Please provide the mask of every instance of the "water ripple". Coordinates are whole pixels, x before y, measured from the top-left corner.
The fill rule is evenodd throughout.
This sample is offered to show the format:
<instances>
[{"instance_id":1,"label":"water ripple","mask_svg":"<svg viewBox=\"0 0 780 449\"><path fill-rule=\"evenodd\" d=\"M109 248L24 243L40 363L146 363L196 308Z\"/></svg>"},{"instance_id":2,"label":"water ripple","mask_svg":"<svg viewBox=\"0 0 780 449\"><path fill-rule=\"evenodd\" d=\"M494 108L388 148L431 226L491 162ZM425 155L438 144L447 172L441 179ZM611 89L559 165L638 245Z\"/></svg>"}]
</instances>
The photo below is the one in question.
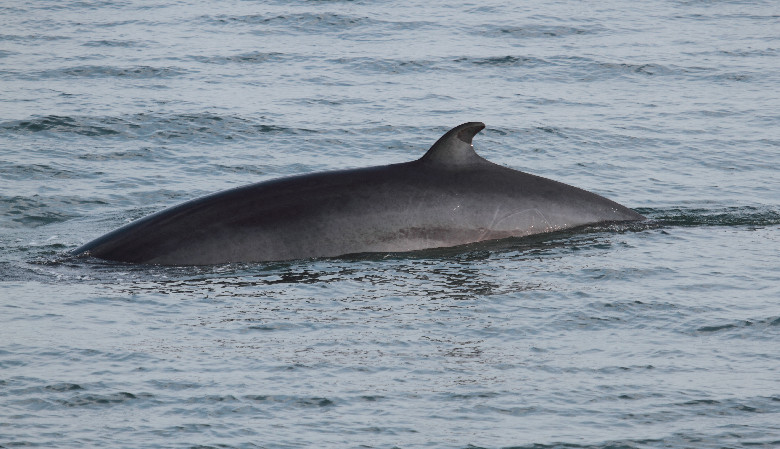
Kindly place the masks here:
<instances>
[{"instance_id":1,"label":"water ripple","mask_svg":"<svg viewBox=\"0 0 780 449\"><path fill-rule=\"evenodd\" d=\"M0 123L0 131L17 134L41 134L58 138L69 136L103 137L127 139L159 139L164 140L177 139L182 140L212 138L222 139L249 138L267 134L301 135L315 133L311 130L288 128L235 116L226 116L208 113L162 115L164 114L140 113L135 115L114 117L108 116L48 116L19 120L8 121Z\"/></svg>"},{"instance_id":2,"label":"water ripple","mask_svg":"<svg viewBox=\"0 0 780 449\"><path fill-rule=\"evenodd\" d=\"M77 66L58 69L47 70L33 73L32 75L41 80L52 79L58 79L66 77L91 78L102 78L106 77L115 78L140 79L154 79L181 76L189 71L185 69L176 67L164 67L142 66L126 67L104 66ZM28 73L20 76L29 77Z\"/></svg>"}]
</instances>

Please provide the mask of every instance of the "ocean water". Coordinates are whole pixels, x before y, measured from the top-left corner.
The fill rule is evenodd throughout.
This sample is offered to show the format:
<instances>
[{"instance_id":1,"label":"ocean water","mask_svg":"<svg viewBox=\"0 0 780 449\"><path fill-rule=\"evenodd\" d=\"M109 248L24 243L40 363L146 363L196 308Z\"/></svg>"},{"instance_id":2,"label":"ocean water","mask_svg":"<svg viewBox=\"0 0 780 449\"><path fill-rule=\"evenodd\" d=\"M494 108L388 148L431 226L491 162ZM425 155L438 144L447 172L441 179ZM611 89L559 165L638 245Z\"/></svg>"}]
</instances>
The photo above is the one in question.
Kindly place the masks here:
<instances>
[{"instance_id":1,"label":"ocean water","mask_svg":"<svg viewBox=\"0 0 780 449\"><path fill-rule=\"evenodd\" d=\"M0 447L309 448L732 448L780 447L780 9L775 1L520 2L416 1L8 1L0 4ZM484 121L488 127L474 139L477 152L492 161L597 192L646 214L648 222L406 254L371 254L332 259L193 267L137 266L70 257L68 251L133 219L195 197L244 184L301 173L408 161L420 157L443 132L465 121Z\"/></svg>"}]
</instances>

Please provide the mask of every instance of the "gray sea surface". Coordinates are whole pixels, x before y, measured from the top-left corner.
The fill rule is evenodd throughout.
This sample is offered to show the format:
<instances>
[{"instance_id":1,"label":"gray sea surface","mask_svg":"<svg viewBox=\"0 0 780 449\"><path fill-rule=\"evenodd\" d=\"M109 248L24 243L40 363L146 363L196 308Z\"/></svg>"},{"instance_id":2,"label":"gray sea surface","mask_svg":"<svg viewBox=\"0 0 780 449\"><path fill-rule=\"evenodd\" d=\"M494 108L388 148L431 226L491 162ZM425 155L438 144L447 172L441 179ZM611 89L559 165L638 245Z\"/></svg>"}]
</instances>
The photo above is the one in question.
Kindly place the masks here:
<instances>
[{"instance_id":1,"label":"gray sea surface","mask_svg":"<svg viewBox=\"0 0 780 449\"><path fill-rule=\"evenodd\" d=\"M367 1L8 1L0 3L0 447L117 448L767 448L780 446L780 10L777 1ZM404 254L367 254L331 259L193 267L165 267L119 264L69 256L68 251L125 223L192 198L232 187L297 174L409 161L420 157L444 131L469 120L488 124L474 140L477 151L491 161L571 184L609 197L650 217L646 222Z\"/></svg>"}]
</instances>

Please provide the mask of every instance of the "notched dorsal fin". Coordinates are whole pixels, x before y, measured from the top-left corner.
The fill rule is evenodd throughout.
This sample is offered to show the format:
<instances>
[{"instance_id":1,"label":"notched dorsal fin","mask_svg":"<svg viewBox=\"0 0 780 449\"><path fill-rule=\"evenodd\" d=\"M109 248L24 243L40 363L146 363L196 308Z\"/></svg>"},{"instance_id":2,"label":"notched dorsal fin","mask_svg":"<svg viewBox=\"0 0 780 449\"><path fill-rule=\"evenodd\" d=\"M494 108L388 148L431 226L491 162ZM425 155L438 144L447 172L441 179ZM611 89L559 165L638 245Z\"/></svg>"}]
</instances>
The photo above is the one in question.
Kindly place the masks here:
<instances>
[{"instance_id":1,"label":"notched dorsal fin","mask_svg":"<svg viewBox=\"0 0 780 449\"><path fill-rule=\"evenodd\" d=\"M465 165L484 160L474 150L471 139L485 127L484 123L478 122L469 122L460 125L452 129L446 133L435 143L431 147L427 152L420 160L426 162L451 166Z\"/></svg>"}]
</instances>

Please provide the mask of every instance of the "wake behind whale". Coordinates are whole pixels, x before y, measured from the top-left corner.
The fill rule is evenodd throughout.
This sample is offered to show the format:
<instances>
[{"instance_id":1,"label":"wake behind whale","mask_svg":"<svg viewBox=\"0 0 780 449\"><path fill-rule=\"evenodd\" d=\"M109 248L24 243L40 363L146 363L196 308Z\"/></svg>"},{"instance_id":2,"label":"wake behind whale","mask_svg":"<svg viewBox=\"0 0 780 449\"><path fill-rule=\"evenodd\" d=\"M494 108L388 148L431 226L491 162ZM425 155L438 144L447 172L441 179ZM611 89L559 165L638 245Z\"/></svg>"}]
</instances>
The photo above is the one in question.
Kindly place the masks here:
<instances>
[{"instance_id":1,"label":"wake behind whale","mask_svg":"<svg viewBox=\"0 0 780 449\"><path fill-rule=\"evenodd\" d=\"M192 200L140 219L77 248L72 253L123 262L168 265L197 265L236 262L255 262L338 256L365 252L403 252L551 232L595 223L643 220L643 216L602 196L562 183L494 164L477 155L472 146L472 138L486 126L481 122L469 122L449 130L418 160L399 164L301 175L248 185Z\"/></svg>"}]
</instances>

